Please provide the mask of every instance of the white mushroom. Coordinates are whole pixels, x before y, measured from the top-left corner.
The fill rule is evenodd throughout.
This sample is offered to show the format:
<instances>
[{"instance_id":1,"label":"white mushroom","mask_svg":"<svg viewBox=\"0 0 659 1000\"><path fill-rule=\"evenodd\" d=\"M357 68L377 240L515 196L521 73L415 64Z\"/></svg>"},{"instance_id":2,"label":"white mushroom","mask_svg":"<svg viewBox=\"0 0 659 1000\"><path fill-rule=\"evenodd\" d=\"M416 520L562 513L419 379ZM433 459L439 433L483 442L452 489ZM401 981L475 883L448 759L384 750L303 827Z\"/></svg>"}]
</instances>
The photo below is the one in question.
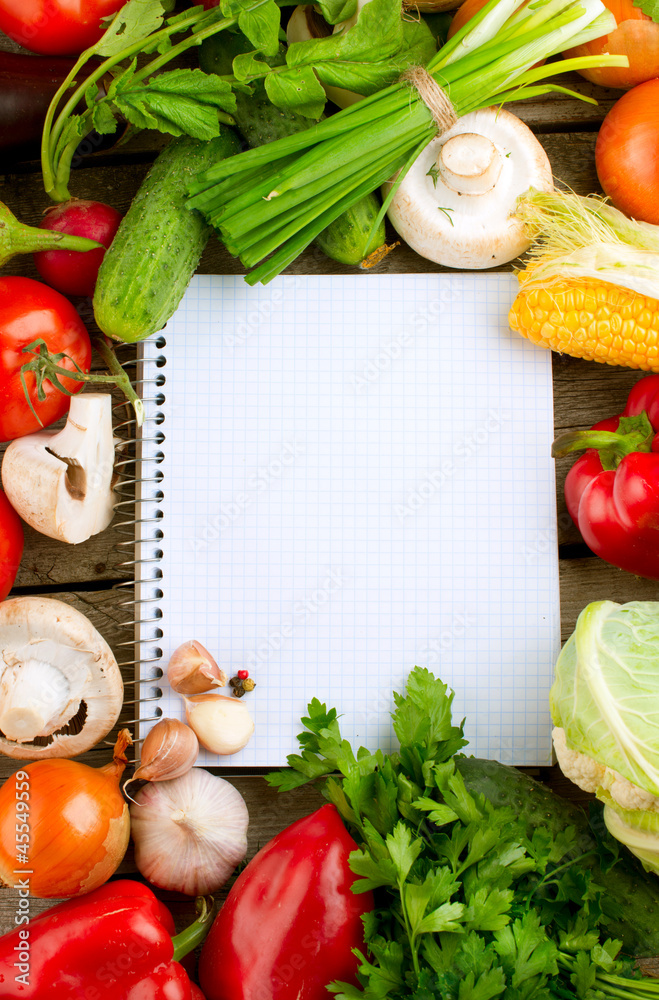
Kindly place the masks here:
<instances>
[{"instance_id":1,"label":"white mushroom","mask_svg":"<svg viewBox=\"0 0 659 1000\"><path fill-rule=\"evenodd\" d=\"M62 602L36 595L7 600L0 604L0 751L14 758L33 760L55 757L71 757L85 752L109 732L119 717L123 701L123 683L116 660L108 644L84 615Z\"/></svg>"},{"instance_id":2,"label":"white mushroom","mask_svg":"<svg viewBox=\"0 0 659 1000\"><path fill-rule=\"evenodd\" d=\"M112 519L116 497L113 491L113 475L115 442L112 429L112 400L109 394L88 393L73 396L66 425L61 431L45 430L16 439L7 447L2 464L2 483L10 503L22 518L36 530L50 537L71 543L78 543L105 529Z\"/></svg>"},{"instance_id":3,"label":"white mushroom","mask_svg":"<svg viewBox=\"0 0 659 1000\"><path fill-rule=\"evenodd\" d=\"M420 255L439 264L460 269L483 269L508 262L524 252L530 244L527 228L514 215L517 199L531 187L546 191L553 190L551 166L543 148L528 127L515 116L504 110L489 108L462 116L455 126L434 140L423 150L402 181L389 206L388 215L398 234ZM388 195L395 178L383 185L383 196Z\"/></svg>"}]
</instances>

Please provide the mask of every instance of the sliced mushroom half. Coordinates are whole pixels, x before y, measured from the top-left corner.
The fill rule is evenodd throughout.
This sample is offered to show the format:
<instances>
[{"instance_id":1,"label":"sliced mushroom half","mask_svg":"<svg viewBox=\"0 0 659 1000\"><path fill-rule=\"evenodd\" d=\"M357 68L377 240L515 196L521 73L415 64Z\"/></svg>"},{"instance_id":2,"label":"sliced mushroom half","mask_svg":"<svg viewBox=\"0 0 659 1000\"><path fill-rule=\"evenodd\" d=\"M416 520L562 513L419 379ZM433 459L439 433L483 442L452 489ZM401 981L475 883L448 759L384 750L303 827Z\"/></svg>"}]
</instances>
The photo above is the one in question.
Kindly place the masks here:
<instances>
[{"instance_id":1,"label":"sliced mushroom half","mask_svg":"<svg viewBox=\"0 0 659 1000\"><path fill-rule=\"evenodd\" d=\"M38 596L28 596L7 600L0 604L0 751L14 758L29 760L57 757L73 757L90 749L110 731L119 717L123 700L123 685L120 671L109 645L85 616L63 602Z\"/></svg>"},{"instance_id":2,"label":"sliced mushroom half","mask_svg":"<svg viewBox=\"0 0 659 1000\"><path fill-rule=\"evenodd\" d=\"M112 519L116 496L113 491L114 477L115 443L112 426L112 399L109 394L85 393L72 397L66 425L60 431L44 430L16 439L7 447L2 464L2 482L9 501L24 521L41 533L64 542L79 543L105 529Z\"/></svg>"}]
</instances>

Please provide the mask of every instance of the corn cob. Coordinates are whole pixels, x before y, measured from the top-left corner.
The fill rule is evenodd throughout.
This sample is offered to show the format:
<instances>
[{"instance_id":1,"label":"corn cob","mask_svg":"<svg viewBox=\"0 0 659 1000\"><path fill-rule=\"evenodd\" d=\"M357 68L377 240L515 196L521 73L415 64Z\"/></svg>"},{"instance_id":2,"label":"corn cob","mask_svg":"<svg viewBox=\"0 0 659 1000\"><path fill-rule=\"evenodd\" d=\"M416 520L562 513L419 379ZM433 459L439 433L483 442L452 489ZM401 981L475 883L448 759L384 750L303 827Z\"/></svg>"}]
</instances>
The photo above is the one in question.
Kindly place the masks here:
<instances>
[{"instance_id":1,"label":"corn cob","mask_svg":"<svg viewBox=\"0 0 659 1000\"><path fill-rule=\"evenodd\" d=\"M518 274L520 290L508 316L511 328L538 345L579 358L659 373L659 227L629 219L598 196L581 197L571 192L540 192L531 190L518 201L516 214L528 227L534 239L526 269Z\"/></svg>"},{"instance_id":2,"label":"corn cob","mask_svg":"<svg viewBox=\"0 0 659 1000\"><path fill-rule=\"evenodd\" d=\"M607 282L584 278L556 281L544 287L524 288L525 271L519 277L520 291L509 313L510 327L537 345L582 359L659 373L659 300Z\"/></svg>"}]
</instances>

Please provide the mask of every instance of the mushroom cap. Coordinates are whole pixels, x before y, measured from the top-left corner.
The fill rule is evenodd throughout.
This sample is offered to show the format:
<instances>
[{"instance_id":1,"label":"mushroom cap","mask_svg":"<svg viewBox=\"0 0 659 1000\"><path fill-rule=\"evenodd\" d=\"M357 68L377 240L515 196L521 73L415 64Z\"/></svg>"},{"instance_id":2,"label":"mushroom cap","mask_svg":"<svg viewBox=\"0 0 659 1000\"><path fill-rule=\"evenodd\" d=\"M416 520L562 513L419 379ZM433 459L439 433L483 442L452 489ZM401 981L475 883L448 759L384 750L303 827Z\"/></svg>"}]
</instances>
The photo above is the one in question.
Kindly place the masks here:
<instances>
[{"instance_id":1,"label":"mushroom cap","mask_svg":"<svg viewBox=\"0 0 659 1000\"><path fill-rule=\"evenodd\" d=\"M56 757L73 757L90 749L112 729L119 716L123 702L123 683L117 662L108 644L84 615L61 601L38 596L24 596L0 602L0 695L5 703L0 705L0 717L10 698L11 688L26 663L36 664L35 677L45 664L56 671L64 693L60 699L61 711L53 713L49 723L37 738L22 743L9 738L0 730L0 752L17 759L34 760ZM36 705L50 707L53 703L36 690Z\"/></svg>"},{"instance_id":2,"label":"mushroom cap","mask_svg":"<svg viewBox=\"0 0 659 1000\"><path fill-rule=\"evenodd\" d=\"M489 108L462 116L455 126L430 142L416 159L393 196L387 214L398 234L421 256L444 266L465 269L484 269L508 262L528 249L531 240L523 223L513 216L517 199L531 187L547 191L553 190L551 165L543 148L528 127L515 116L505 110ZM451 177L450 187L437 167L441 156L440 166L454 169L455 160L461 161L461 166L465 171L464 188ZM475 163L481 159L485 191L478 193L472 191L479 174ZM496 163L486 162L485 146L494 147ZM383 197L388 195L395 177L382 186ZM470 156L475 166L470 177ZM465 138L453 142L459 135Z\"/></svg>"}]
</instances>

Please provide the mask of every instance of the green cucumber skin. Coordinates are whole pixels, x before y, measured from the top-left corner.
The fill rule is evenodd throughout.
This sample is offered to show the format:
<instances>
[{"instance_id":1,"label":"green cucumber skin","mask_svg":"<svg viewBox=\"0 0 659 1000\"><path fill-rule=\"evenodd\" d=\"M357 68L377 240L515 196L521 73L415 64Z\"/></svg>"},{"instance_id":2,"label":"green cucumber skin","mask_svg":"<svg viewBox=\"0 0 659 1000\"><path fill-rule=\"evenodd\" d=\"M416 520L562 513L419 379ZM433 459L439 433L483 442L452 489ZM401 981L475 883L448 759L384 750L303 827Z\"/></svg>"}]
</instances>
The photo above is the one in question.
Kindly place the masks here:
<instances>
[{"instance_id":1,"label":"green cucumber skin","mask_svg":"<svg viewBox=\"0 0 659 1000\"><path fill-rule=\"evenodd\" d=\"M526 822L529 833L540 827L555 835L569 826L577 827L579 853L596 849L597 843L591 831L586 813L577 805L563 798L523 772L492 760L465 757L456 759L456 765L464 780L467 788L472 794L481 793L497 807L511 806L521 820ZM608 896L623 908L625 919L608 923L606 930L607 935L622 941L626 952L637 957L650 957L659 954L659 877L645 874L635 860L622 848L626 861L620 861L606 873L602 871L595 855L579 863L592 871L597 883L603 886Z\"/></svg>"},{"instance_id":2,"label":"green cucumber skin","mask_svg":"<svg viewBox=\"0 0 659 1000\"><path fill-rule=\"evenodd\" d=\"M373 194L362 199L344 213L317 236L314 242L328 257L340 263L357 267L373 252L385 243L385 224L383 219L370 241L366 242L381 206L377 197ZM249 147L255 147L308 129L314 121L301 115L276 108L268 99L262 81L256 81L252 96L236 92L236 112L231 115ZM223 32L202 41L199 53L199 65L204 72L231 75L233 57L250 45L241 36Z\"/></svg>"},{"instance_id":3,"label":"green cucumber skin","mask_svg":"<svg viewBox=\"0 0 659 1000\"><path fill-rule=\"evenodd\" d=\"M187 185L201 172L222 158L232 155L240 150L240 142L234 131L222 125L220 135L208 142L185 136L174 138L157 157L135 196L99 269L93 301L95 319L101 331L113 339L125 342L141 341L162 329L178 307L212 231L199 212L186 208Z\"/></svg>"}]
</instances>

